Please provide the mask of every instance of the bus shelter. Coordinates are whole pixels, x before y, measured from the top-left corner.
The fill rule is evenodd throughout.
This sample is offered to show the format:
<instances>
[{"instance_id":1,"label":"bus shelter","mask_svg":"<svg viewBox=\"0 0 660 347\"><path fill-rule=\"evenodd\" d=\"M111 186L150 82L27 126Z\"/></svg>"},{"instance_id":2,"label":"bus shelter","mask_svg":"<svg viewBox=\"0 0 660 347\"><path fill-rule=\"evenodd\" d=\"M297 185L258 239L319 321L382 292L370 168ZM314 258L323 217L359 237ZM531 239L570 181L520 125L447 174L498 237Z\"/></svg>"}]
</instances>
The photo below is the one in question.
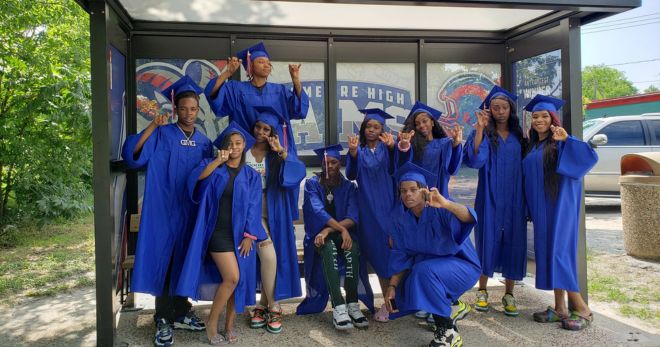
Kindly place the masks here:
<instances>
[{"instance_id":1,"label":"bus shelter","mask_svg":"<svg viewBox=\"0 0 660 347\"><path fill-rule=\"evenodd\" d=\"M296 146L303 161L312 166L316 164L312 150L333 143L346 143L347 136L358 132L362 116L357 110L366 107L380 107L396 117L386 124L393 132L398 132L416 99L443 111L442 125L464 125L466 138L476 118L474 112L493 85L500 85L518 94L518 113L525 131L529 128L529 116L522 113L522 107L537 93L556 96L568 101L561 111L562 123L569 133L581 139L582 133L580 30L582 25L640 6L641 0L539 0L387 1L272 1L250 0L76 0L90 15L92 78L92 122L93 132L96 262L97 340L100 346L113 346L122 289L130 279L122 270L122 261L134 251L137 233L128 232L130 216L139 213L144 173L128 170L121 160L121 146L127 134L134 134L147 126L154 114L171 112L170 102L157 92L184 75L190 75L202 88L225 68L227 57L260 41L264 42L271 56L274 71L268 81L291 84L286 64L302 63L301 82L310 99L310 109L306 119L292 123ZM197 127L213 140L227 124L226 118L216 118L203 97ZM463 167L460 179L475 187L464 192L456 187L456 198L470 203L476 189L476 173ZM579 241L580 285L586 298L586 248L583 218ZM231 78L245 79L242 71Z\"/></svg>"}]
</instances>

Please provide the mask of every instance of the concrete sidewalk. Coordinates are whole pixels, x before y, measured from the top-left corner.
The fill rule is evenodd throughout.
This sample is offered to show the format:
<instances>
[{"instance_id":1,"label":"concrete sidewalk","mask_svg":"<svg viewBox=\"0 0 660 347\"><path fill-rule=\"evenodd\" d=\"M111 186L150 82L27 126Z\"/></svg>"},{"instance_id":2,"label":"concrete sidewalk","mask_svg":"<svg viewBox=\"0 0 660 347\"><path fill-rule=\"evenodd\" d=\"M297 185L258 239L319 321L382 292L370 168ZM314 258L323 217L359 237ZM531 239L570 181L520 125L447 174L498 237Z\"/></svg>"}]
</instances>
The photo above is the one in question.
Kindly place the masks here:
<instances>
[{"instance_id":1,"label":"concrete sidewalk","mask_svg":"<svg viewBox=\"0 0 660 347\"><path fill-rule=\"evenodd\" d=\"M553 303L551 293L536 290L528 283L516 287L515 291L521 313L519 317L513 318L504 316L499 301L503 294L503 286L496 280L489 283L493 307L489 313L471 312L467 318L459 323L459 329L466 346L660 346L660 335L656 335L605 316L594 308L595 320L591 327L581 332L563 331L558 324L540 324L532 321L531 314ZM50 298L38 299L8 310L0 310L0 346L92 346L96 345L95 326L95 309L94 288L89 288ZM239 316L237 327L240 340L238 346L425 346L432 338L432 333L419 325L419 320L411 316L406 317L384 324L371 321L370 329L339 332L332 327L332 316L329 308L319 315L295 316L296 302L284 303L284 331L277 336L262 330L250 330L246 315ZM152 346L154 327L152 318L153 310L148 303L145 309L133 312L123 312L119 315L116 346ZM204 332L175 331L175 346L206 346ZM200 317L205 318L209 310L209 305L204 303L195 307ZM474 303L474 289L462 297L466 301ZM379 295L376 301L378 306L383 302ZM139 301L153 301L149 296Z\"/></svg>"}]
</instances>

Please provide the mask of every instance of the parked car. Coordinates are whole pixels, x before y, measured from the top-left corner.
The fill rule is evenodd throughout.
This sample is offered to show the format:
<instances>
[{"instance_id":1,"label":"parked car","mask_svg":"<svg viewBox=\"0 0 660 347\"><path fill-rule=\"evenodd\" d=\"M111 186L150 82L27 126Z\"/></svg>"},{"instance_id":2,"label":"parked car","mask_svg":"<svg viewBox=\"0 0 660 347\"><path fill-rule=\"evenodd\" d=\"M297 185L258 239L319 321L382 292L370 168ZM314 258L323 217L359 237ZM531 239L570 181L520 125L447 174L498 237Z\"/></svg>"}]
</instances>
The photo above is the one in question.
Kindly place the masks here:
<instances>
[{"instance_id":1,"label":"parked car","mask_svg":"<svg viewBox=\"0 0 660 347\"><path fill-rule=\"evenodd\" d=\"M618 182L620 174L620 159L625 154L631 153L660 151L660 113L647 113L639 115L607 117L588 120L583 123L583 129L584 139L593 146L599 157L599 161L585 177L585 187L586 195L595 196L620 196L620 190Z\"/></svg>"}]
</instances>

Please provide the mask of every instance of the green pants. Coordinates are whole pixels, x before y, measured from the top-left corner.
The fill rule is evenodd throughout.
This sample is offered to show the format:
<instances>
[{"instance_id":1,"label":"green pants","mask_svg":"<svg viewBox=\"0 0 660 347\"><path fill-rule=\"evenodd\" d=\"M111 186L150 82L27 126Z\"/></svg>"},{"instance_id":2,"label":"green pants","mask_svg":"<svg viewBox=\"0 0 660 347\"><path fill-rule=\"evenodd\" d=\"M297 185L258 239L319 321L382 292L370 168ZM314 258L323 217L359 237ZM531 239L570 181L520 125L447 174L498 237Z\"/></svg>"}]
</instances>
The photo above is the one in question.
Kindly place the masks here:
<instances>
[{"instance_id":1,"label":"green pants","mask_svg":"<svg viewBox=\"0 0 660 347\"><path fill-rule=\"evenodd\" d=\"M339 305L356 302L358 301L357 292L359 273L359 262L360 252L357 240L353 239L352 247L348 250L341 249L341 245L343 241L340 232L333 232L326 237L324 245L317 249L322 259L323 268L326 284L331 297L331 302L333 308ZM346 302L340 292L340 278L338 266L338 256L343 256L345 271L344 287L346 294Z\"/></svg>"}]
</instances>

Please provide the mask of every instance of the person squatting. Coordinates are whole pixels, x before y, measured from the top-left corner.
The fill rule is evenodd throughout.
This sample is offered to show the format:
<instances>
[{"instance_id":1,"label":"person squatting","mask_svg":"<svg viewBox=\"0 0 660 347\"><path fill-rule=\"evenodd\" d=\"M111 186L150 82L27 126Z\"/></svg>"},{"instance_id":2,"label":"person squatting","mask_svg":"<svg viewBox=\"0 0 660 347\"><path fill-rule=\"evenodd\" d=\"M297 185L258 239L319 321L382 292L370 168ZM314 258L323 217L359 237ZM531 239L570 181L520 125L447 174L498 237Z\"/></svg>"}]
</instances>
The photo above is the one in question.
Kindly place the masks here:
<instances>
[{"instance_id":1,"label":"person squatting","mask_svg":"<svg viewBox=\"0 0 660 347\"><path fill-rule=\"evenodd\" d=\"M526 275L527 220L533 222L537 288L555 291L555 305L531 315L539 323L557 323L566 330L582 330L591 324L594 315L580 296L577 275L577 244L582 178L599 159L589 145L567 134L557 116L565 101L539 94L524 107L533 120L528 134L523 134L516 108L516 95L495 85L476 112L477 120L465 142L461 126L450 128L440 126L441 111L416 101L397 136L386 130L386 121L393 116L377 108L359 110L364 116L358 135L349 136L343 175L341 144L316 149L320 170L302 184L308 172L297 156L290 120L306 118L310 101L300 82L300 64L288 65L293 88L267 81L273 66L262 42L228 59L227 68L203 90L187 75L160 92L172 100L176 122L170 122L167 116L157 116L143 131L126 139L122 154L130 168L146 168L145 190L132 279L132 290L156 296L154 345L173 346L173 328L204 332L210 346L237 343L236 316L250 306L249 327L277 334L284 330L281 300L303 296L293 222L299 218L298 196L303 185L305 297L295 310L298 315L322 313L330 300L334 327L339 330L366 329L370 323L361 306L365 307L378 324L410 314L427 319L434 335L428 346L461 346L464 342L456 327L473 307L459 298L478 283L474 307L478 312L491 309L486 281L497 271L505 277L505 295L501 298L504 315L519 316L513 286ZM462 163L479 171L474 208L454 202L449 193L448 180L458 172ZM202 93L218 117L229 116L229 124L213 142L195 128ZM375 271L385 303L374 308L374 296L368 277L369 266ZM189 299L212 301L210 313L204 322L194 313ZM243 65L249 80L241 82L229 79ZM220 315L225 314L224 326L220 326ZM474 243L468 238L474 229Z\"/></svg>"}]
</instances>

